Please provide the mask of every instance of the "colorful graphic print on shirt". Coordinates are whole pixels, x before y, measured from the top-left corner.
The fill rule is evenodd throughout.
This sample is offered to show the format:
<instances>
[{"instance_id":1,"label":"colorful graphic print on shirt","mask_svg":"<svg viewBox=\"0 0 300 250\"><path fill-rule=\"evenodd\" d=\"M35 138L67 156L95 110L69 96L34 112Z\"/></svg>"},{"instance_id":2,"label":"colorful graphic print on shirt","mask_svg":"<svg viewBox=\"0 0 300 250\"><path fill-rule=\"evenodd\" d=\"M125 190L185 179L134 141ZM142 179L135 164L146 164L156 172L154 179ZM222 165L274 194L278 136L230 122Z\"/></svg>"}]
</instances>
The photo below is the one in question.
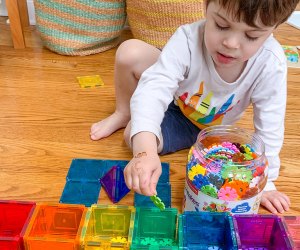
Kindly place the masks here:
<instances>
[{"instance_id":1,"label":"colorful graphic print on shirt","mask_svg":"<svg viewBox=\"0 0 300 250\"><path fill-rule=\"evenodd\" d=\"M233 94L228 98L226 102L225 102L216 113L216 106L210 109L211 104L211 100L213 96L213 92L210 91L207 95L202 98L203 94L203 88L204 84L202 81L199 86L198 92L193 95L189 100L188 104L185 103L188 97L188 93L186 92L182 95L181 95L177 101L178 105L185 116L194 124L201 129L205 128L205 127L214 125L218 125L222 124L222 121L225 114L233 109L232 103L235 95ZM201 98L201 101L199 105L198 104ZM240 103L238 101L236 104ZM209 108L210 112L208 114Z\"/></svg>"}]
</instances>

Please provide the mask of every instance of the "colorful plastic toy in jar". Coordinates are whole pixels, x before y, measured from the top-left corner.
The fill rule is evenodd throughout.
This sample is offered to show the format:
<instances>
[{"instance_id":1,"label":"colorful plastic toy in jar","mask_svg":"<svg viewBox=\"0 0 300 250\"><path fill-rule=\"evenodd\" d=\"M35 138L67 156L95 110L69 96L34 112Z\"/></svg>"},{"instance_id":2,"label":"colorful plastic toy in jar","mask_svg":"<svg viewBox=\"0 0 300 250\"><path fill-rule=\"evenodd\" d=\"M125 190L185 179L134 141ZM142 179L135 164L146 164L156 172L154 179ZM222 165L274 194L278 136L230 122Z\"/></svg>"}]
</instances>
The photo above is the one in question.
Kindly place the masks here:
<instances>
[{"instance_id":1,"label":"colorful plastic toy in jar","mask_svg":"<svg viewBox=\"0 0 300 250\"><path fill-rule=\"evenodd\" d=\"M251 132L240 128L228 125L218 125L205 128L199 134L196 143L190 148L186 170L186 181L184 193L184 200L183 209L186 211L192 211L229 212L232 214L253 214L258 212L262 193L267 181L268 165L263 142L258 136Z\"/></svg>"}]
</instances>

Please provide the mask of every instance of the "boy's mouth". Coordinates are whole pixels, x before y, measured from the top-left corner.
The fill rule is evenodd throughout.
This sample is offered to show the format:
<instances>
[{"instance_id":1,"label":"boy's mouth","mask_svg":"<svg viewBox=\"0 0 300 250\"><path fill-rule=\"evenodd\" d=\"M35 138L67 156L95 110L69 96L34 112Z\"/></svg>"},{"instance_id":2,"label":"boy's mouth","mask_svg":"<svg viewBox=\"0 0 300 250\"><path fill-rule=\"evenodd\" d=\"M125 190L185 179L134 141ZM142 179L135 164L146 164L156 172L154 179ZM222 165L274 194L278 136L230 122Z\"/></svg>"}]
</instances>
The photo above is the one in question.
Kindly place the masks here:
<instances>
[{"instance_id":1,"label":"boy's mouth","mask_svg":"<svg viewBox=\"0 0 300 250\"><path fill-rule=\"evenodd\" d=\"M228 55L227 55L217 52L217 59L220 63L227 64L233 61L235 58Z\"/></svg>"}]
</instances>

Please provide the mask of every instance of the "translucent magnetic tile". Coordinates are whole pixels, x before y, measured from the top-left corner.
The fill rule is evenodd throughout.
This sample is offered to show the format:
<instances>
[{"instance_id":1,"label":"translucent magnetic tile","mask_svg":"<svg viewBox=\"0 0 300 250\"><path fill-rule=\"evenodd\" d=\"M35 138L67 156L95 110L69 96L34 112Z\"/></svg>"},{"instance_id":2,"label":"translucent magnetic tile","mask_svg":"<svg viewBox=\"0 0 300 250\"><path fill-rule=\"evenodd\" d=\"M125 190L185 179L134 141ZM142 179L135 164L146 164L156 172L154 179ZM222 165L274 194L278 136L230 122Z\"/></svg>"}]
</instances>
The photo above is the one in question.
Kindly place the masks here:
<instances>
[{"instance_id":1,"label":"translucent magnetic tile","mask_svg":"<svg viewBox=\"0 0 300 250\"><path fill-rule=\"evenodd\" d=\"M121 208L117 209L95 209L94 212L94 220L95 234L101 235L104 236L108 234L112 236L117 232L119 233L119 236L123 236L123 237L128 235L129 225L132 211L128 208Z\"/></svg>"},{"instance_id":2,"label":"translucent magnetic tile","mask_svg":"<svg viewBox=\"0 0 300 250\"><path fill-rule=\"evenodd\" d=\"M110 169L111 168L114 166L118 166L117 165L123 170L124 170L126 166L129 162L130 161L122 160L103 160L106 167Z\"/></svg>"},{"instance_id":3,"label":"translucent magnetic tile","mask_svg":"<svg viewBox=\"0 0 300 250\"><path fill-rule=\"evenodd\" d=\"M235 227L235 231L237 232L238 245L239 249L246 249L250 248L263 247L267 249L292 249L289 243L289 240L284 227L282 220L278 216L272 215L234 215L233 218Z\"/></svg>"},{"instance_id":4,"label":"translucent magnetic tile","mask_svg":"<svg viewBox=\"0 0 300 250\"><path fill-rule=\"evenodd\" d=\"M76 237L78 229L80 225L82 217L85 211L83 206L70 206L64 204L60 205L41 205L37 206L37 210L32 219L32 228L30 228L29 237L55 237L67 238L71 239Z\"/></svg>"},{"instance_id":5,"label":"translucent magnetic tile","mask_svg":"<svg viewBox=\"0 0 300 250\"><path fill-rule=\"evenodd\" d=\"M7 201L0 201L0 249L6 250L15 249L23 249L23 238L24 234L34 210L36 205L32 202Z\"/></svg>"},{"instance_id":6,"label":"translucent magnetic tile","mask_svg":"<svg viewBox=\"0 0 300 250\"><path fill-rule=\"evenodd\" d=\"M117 166L113 166L109 171L109 172L104 175L101 179L100 181L111 201L115 203L120 201L130 190L127 187L125 182L123 169L118 165Z\"/></svg>"},{"instance_id":7,"label":"translucent magnetic tile","mask_svg":"<svg viewBox=\"0 0 300 250\"><path fill-rule=\"evenodd\" d=\"M178 210L174 208L168 208L162 211L156 208L152 208L138 207L136 210L136 214L134 226L133 238L132 242L131 249L135 250L146 249L178 249L178 244L176 235L177 219ZM149 246L145 246L146 243Z\"/></svg>"},{"instance_id":8,"label":"translucent magnetic tile","mask_svg":"<svg viewBox=\"0 0 300 250\"><path fill-rule=\"evenodd\" d=\"M60 203L75 204L82 204L88 207L92 205L97 203L101 186L100 182L96 181L92 182L68 181L67 181L64 188L60 201Z\"/></svg>"},{"instance_id":9,"label":"translucent magnetic tile","mask_svg":"<svg viewBox=\"0 0 300 250\"><path fill-rule=\"evenodd\" d=\"M286 225L287 225L288 232L292 240L295 249L300 249L300 216L284 216L284 220Z\"/></svg>"},{"instance_id":10,"label":"translucent magnetic tile","mask_svg":"<svg viewBox=\"0 0 300 250\"><path fill-rule=\"evenodd\" d=\"M177 209L171 208L161 211L156 208L144 208L136 208L136 213L138 213L135 224L138 228L137 236L142 237L153 237L174 238L175 236L176 227L177 219Z\"/></svg>"},{"instance_id":11,"label":"translucent magnetic tile","mask_svg":"<svg viewBox=\"0 0 300 250\"><path fill-rule=\"evenodd\" d=\"M162 201L165 205L166 208L170 208L171 206L171 185L168 183L158 183L157 188L157 195ZM135 193L134 198L134 206L137 207L155 207L149 196L146 196Z\"/></svg>"},{"instance_id":12,"label":"translucent magnetic tile","mask_svg":"<svg viewBox=\"0 0 300 250\"><path fill-rule=\"evenodd\" d=\"M169 183L170 179L169 178L170 173L169 168L169 163L162 162L161 164L162 166L162 173L159 179L159 182L157 183Z\"/></svg>"},{"instance_id":13,"label":"translucent magnetic tile","mask_svg":"<svg viewBox=\"0 0 300 250\"><path fill-rule=\"evenodd\" d=\"M73 159L67 175L67 180L80 181L86 180L89 181L100 181L100 178L106 174L112 166L111 167L109 163L108 165L106 160L84 159Z\"/></svg>"},{"instance_id":14,"label":"translucent magnetic tile","mask_svg":"<svg viewBox=\"0 0 300 250\"><path fill-rule=\"evenodd\" d=\"M99 75L92 75L90 76L83 76L77 77L78 82L81 88L95 87L99 86L103 86L105 84Z\"/></svg>"},{"instance_id":15,"label":"translucent magnetic tile","mask_svg":"<svg viewBox=\"0 0 300 250\"><path fill-rule=\"evenodd\" d=\"M209 249L208 247L215 249L236 249L237 246L232 219L227 213L193 212L185 212L180 216L179 223L179 243L181 247L180 249Z\"/></svg>"},{"instance_id":16,"label":"translucent magnetic tile","mask_svg":"<svg viewBox=\"0 0 300 250\"><path fill-rule=\"evenodd\" d=\"M85 249L99 249L100 245L104 249L116 249L114 250L129 249L131 242L134 222L135 212L135 208L131 206L119 206L111 205L113 206L99 205L92 205L87 214L84 227L81 234L81 238L85 245ZM112 239L123 239L116 246Z\"/></svg>"}]
</instances>

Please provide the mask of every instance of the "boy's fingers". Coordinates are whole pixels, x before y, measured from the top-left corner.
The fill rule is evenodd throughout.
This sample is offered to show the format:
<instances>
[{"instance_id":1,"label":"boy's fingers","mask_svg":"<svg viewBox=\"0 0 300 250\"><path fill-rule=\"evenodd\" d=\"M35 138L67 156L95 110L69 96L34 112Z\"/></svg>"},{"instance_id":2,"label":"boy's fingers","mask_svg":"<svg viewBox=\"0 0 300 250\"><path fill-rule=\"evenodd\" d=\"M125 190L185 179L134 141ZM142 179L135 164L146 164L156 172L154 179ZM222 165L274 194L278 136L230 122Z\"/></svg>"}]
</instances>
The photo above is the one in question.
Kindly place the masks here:
<instances>
[{"instance_id":1,"label":"boy's fingers","mask_svg":"<svg viewBox=\"0 0 300 250\"><path fill-rule=\"evenodd\" d=\"M132 181L131 174L130 174L128 169L126 168L125 167L124 176L125 182L128 188L131 189L132 189Z\"/></svg>"},{"instance_id":2,"label":"boy's fingers","mask_svg":"<svg viewBox=\"0 0 300 250\"><path fill-rule=\"evenodd\" d=\"M139 184L139 176L133 173L132 174L131 176L132 180L132 189L136 192L140 194L141 194L141 192Z\"/></svg>"},{"instance_id":3,"label":"boy's fingers","mask_svg":"<svg viewBox=\"0 0 300 250\"><path fill-rule=\"evenodd\" d=\"M283 193L281 193L283 198L287 203L289 206L291 205L290 198L286 195Z\"/></svg>"},{"instance_id":4,"label":"boy's fingers","mask_svg":"<svg viewBox=\"0 0 300 250\"><path fill-rule=\"evenodd\" d=\"M141 193L139 183L139 177L142 170L141 166L139 161L135 161L133 160L129 163L130 165L130 171L131 185L131 189L138 193Z\"/></svg>"},{"instance_id":5,"label":"boy's fingers","mask_svg":"<svg viewBox=\"0 0 300 250\"><path fill-rule=\"evenodd\" d=\"M279 198L279 199L284 210L287 211L289 210L289 204L285 198L286 197L282 196L280 197Z\"/></svg>"},{"instance_id":6,"label":"boy's fingers","mask_svg":"<svg viewBox=\"0 0 300 250\"><path fill-rule=\"evenodd\" d=\"M149 196L153 195L151 193L149 182L150 183L149 181L150 177L150 173L146 172L144 172L140 175L140 179L139 182L140 180L139 186L140 184L140 189L143 195Z\"/></svg>"},{"instance_id":7,"label":"boy's fingers","mask_svg":"<svg viewBox=\"0 0 300 250\"><path fill-rule=\"evenodd\" d=\"M277 214L277 211L273 205L268 199L263 197L261 201L261 205L262 205L272 213L275 214Z\"/></svg>"},{"instance_id":8,"label":"boy's fingers","mask_svg":"<svg viewBox=\"0 0 300 250\"><path fill-rule=\"evenodd\" d=\"M157 195L156 187L160 176L161 174L161 169L156 169L152 174L150 181L150 190L152 194L153 195Z\"/></svg>"},{"instance_id":9,"label":"boy's fingers","mask_svg":"<svg viewBox=\"0 0 300 250\"><path fill-rule=\"evenodd\" d=\"M151 182L150 187L151 192L151 196L156 195L157 195L157 193L156 189L157 183L153 182Z\"/></svg>"},{"instance_id":10,"label":"boy's fingers","mask_svg":"<svg viewBox=\"0 0 300 250\"><path fill-rule=\"evenodd\" d=\"M281 199L275 198L277 199L274 199L272 203L273 203L273 205L277 210L279 213L284 213L284 209L280 200Z\"/></svg>"}]
</instances>

